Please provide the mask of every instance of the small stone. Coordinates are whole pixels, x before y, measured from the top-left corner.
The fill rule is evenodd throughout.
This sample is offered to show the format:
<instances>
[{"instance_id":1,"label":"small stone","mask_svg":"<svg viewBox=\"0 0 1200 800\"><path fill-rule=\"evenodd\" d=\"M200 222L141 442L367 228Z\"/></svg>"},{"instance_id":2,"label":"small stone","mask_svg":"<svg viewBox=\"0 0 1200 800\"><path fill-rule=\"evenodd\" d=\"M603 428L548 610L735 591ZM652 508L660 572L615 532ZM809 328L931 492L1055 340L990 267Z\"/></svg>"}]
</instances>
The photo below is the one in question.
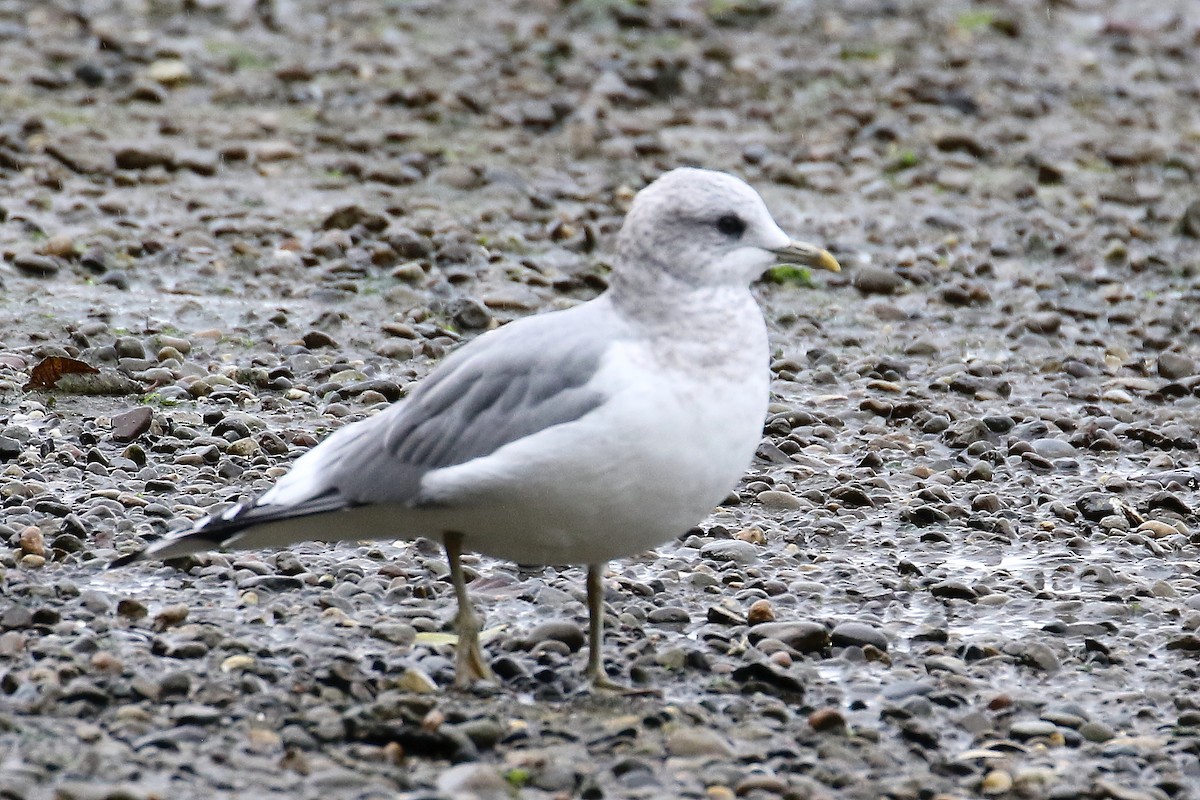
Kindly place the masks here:
<instances>
[{"instance_id":1,"label":"small stone","mask_svg":"<svg viewBox=\"0 0 1200 800\"><path fill-rule=\"evenodd\" d=\"M152 62L147 69L147 77L151 80L164 86L175 86L183 84L192 79L192 71L188 65L180 59L169 58L161 59Z\"/></svg>"},{"instance_id":2,"label":"small stone","mask_svg":"<svg viewBox=\"0 0 1200 800\"><path fill-rule=\"evenodd\" d=\"M1079 734L1087 741L1095 743L1104 743L1114 738L1116 734L1114 730L1109 726L1101 722L1088 720L1078 727Z\"/></svg>"},{"instance_id":3,"label":"small stone","mask_svg":"<svg viewBox=\"0 0 1200 800\"><path fill-rule=\"evenodd\" d=\"M10 461L20 456L23 450L21 442L13 438L6 436L0 436L0 462L5 462Z\"/></svg>"},{"instance_id":4,"label":"small stone","mask_svg":"<svg viewBox=\"0 0 1200 800\"><path fill-rule=\"evenodd\" d=\"M930 591L933 596L942 598L951 599L974 600L978 597L976 591L963 583L956 581L944 581L930 586Z\"/></svg>"},{"instance_id":5,"label":"small stone","mask_svg":"<svg viewBox=\"0 0 1200 800\"><path fill-rule=\"evenodd\" d=\"M118 601L116 608L118 615L134 620L143 619L148 613L148 609L141 601L131 598L125 598Z\"/></svg>"},{"instance_id":6,"label":"small stone","mask_svg":"<svg viewBox=\"0 0 1200 800\"><path fill-rule=\"evenodd\" d=\"M1137 530L1150 536L1157 539L1179 534L1180 532L1176 527L1166 522L1159 520L1147 520L1138 526Z\"/></svg>"},{"instance_id":7,"label":"small stone","mask_svg":"<svg viewBox=\"0 0 1200 800\"><path fill-rule=\"evenodd\" d=\"M297 146L286 140L275 140L255 143L251 149L256 163L270 163L298 158L301 154L301 150Z\"/></svg>"},{"instance_id":8,"label":"small stone","mask_svg":"<svg viewBox=\"0 0 1200 800\"><path fill-rule=\"evenodd\" d=\"M1178 380L1198 374L1197 363L1186 355L1170 351L1165 351L1157 358L1157 370L1160 376L1168 380Z\"/></svg>"},{"instance_id":9,"label":"small stone","mask_svg":"<svg viewBox=\"0 0 1200 800\"><path fill-rule=\"evenodd\" d=\"M734 751L729 742L713 729L701 727L679 726L667 734L665 743L668 754L679 757L695 757L714 756L728 758L734 756Z\"/></svg>"},{"instance_id":10,"label":"small stone","mask_svg":"<svg viewBox=\"0 0 1200 800\"><path fill-rule=\"evenodd\" d=\"M50 256L28 253L15 256L12 260L13 266L19 271L27 275L35 277L49 277L55 275L61 268L60 261Z\"/></svg>"},{"instance_id":11,"label":"small stone","mask_svg":"<svg viewBox=\"0 0 1200 800\"><path fill-rule=\"evenodd\" d=\"M256 455L261 449L259 443L252 438L245 437L230 443L227 449L227 454L245 457Z\"/></svg>"},{"instance_id":12,"label":"small stone","mask_svg":"<svg viewBox=\"0 0 1200 800\"><path fill-rule=\"evenodd\" d=\"M46 557L46 550L44 537L40 528L36 526L27 526L21 531L19 539L19 547L23 553L42 557Z\"/></svg>"},{"instance_id":13,"label":"small stone","mask_svg":"<svg viewBox=\"0 0 1200 800\"><path fill-rule=\"evenodd\" d=\"M1120 514L1117 503L1113 496L1105 493L1093 492L1084 495L1076 501L1076 506L1086 519L1093 522L1098 522L1108 516Z\"/></svg>"},{"instance_id":14,"label":"small stone","mask_svg":"<svg viewBox=\"0 0 1200 800\"><path fill-rule=\"evenodd\" d=\"M480 763L464 763L444 769L435 781L439 793L445 796L475 800L501 800L512 797L511 787L502 774L493 766Z\"/></svg>"},{"instance_id":15,"label":"small stone","mask_svg":"<svg viewBox=\"0 0 1200 800\"><path fill-rule=\"evenodd\" d=\"M837 624L831 632L831 642L835 647L860 646L871 645L882 651L886 651L888 647L888 641L883 632L868 624L854 621L848 621Z\"/></svg>"},{"instance_id":16,"label":"small stone","mask_svg":"<svg viewBox=\"0 0 1200 800\"><path fill-rule=\"evenodd\" d=\"M767 540L766 534L761 527L755 526L751 526L740 530L735 534L733 538L740 541L748 542L755 545L765 545Z\"/></svg>"},{"instance_id":17,"label":"small stone","mask_svg":"<svg viewBox=\"0 0 1200 800\"><path fill-rule=\"evenodd\" d=\"M1025 326L1030 332L1045 335L1051 335L1057 333L1061 327L1062 323L1062 319L1061 315L1055 312L1040 312L1032 315L1024 321Z\"/></svg>"},{"instance_id":18,"label":"small stone","mask_svg":"<svg viewBox=\"0 0 1200 800\"><path fill-rule=\"evenodd\" d=\"M328 334L324 332L313 330L305 334L302 339L304 346L311 350L329 347L335 348L338 346L336 341Z\"/></svg>"},{"instance_id":19,"label":"small stone","mask_svg":"<svg viewBox=\"0 0 1200 800\"><path fill-rule=\"evenodd\" d=\"M701 556L715 561L745 564L754 563L758 558L758 548L751 543L734 539L723 539L704 544L699 551Z\"/></svg>"},{"instance_id":20,"label":"small stone","mask_svg":"<svg viewBox=\"0 0 1200 800\"><path fill-rule=\"evenodd\" d=\"M548 620L537 625L529 633L525 639L526 649L531 649L542 642L551 640L563 643L573 652L580 650L586 642L585 633L579 625L569 620Z\"/></svg>"},{"instance_id":21,"label":"small stone","mask_svg":"<svg viewBox=\"0 0 1200 800\"><path fill-rule=\"evenodd\" d=\"M1164 580L1157 580L1151 587L1151 593L1154 597L1165 598L1175 598L1180 596L1178 591L1168 582Z\"/></svg>"},{"instance_id":22,"label":"small stone","mask_svg":"<svg viewBox=\"0 0 1200 800\"><path fill-rule=\"evenodd\" d=\"M764 639L775 639L802 653L809 653L821 651L830 644L830 634L824 625L809 621L796 621L792 622L771 622L754 626L749 629L748 636L753 644Z\"/></svg>"},{"instance_id":23,"label":"small stone","mask_svg":"<svg viewBox=\"0 0 1200 800\"><path fill-rule=\"evenodd\" d=\"M419 668L411 667L404 671L397 680L397 687L401 690L419 694L427 694L437 692L439 688L430 676Z\"/></svg>"},{"instance_id":24,"label":"small stone","mask_svg":"<svg viewBox=\"0 0 1200 800\"><path fill-rule=\"evenodd\" d=\"M751 606L747 614L747 624L752 626L775 621L776 618L774 610L770 601L765 599L761 599L754 602Z\"/></svg>"},{"instance_id":25,"label":"small stone","mask_svg":"<svg viewBox=\"0 0 1200 800\"><path fill-rule=\"evenodd\" d=\"M823 708L812 712L808 718L808 723L815 731L828 733L845 731L847 727L846 719L839 710L831 708Z\"/></svg>"},{"instance_id":26,"label":"small stone","mask_svg":"<svg viewBox=\"0 0 1200 800\"><path fill-rule=\"evenodd\" d=\"M740 797L748 795L757 796L782 797L788 785L776 775L768 773L757 772L749 775L738 782L735 787L735 794Z\"/></svg>"},{"instance_id":27,"label":"small stone","mask_svg":"<svg viewBox=\"0 0 1200 800\"><path fill-rule=\"evenodd\" d=\"M247 670L254 666L256 662L254 657L246 654L235 654L224 659L220 666L221 671L226 673Z\"/></svg>"},{"instance_id":28,"label":"small stone","mask_svg":"<svg viewBox=\"0 0 1200 800\"><path fill-rule=\"evenodd\" d=\"M773 490L768 490L757 493L756 500L764 506L768 508L787 510L801 510L804 506L803 501L795 495L789 492Z\"/></svg>"},{"instance_id":29,"label":"small stone","mask_svg":"<svg viewBox=\"0 0 1200 800\"><path fill-rule=\"evenodd\" d=\"M483 330L490 326L492 319L491 312L481 303L473 298L461 297L451 302L447 308L447 312L456 325L465 330Z\"/></svg>"},{"instance_id":30,"label":"small stone","mask_svg":"<svg viewBox=\"0 0 1200 800\"><path fill-rule=\"evenodd\" d=\"M981 781L980 788L981 793L987 795L999 795L1008 793L1013 788L1013 780L1011 775L1003 770L995 769L988 772Z\"/></svg>"},{"instance_id":31,"label":"small stone","mask_svg":"<svg viewBox=\"0 0 1200 800\"><path fill-rule=\"evenodd\" d=\"M873 266L865 266L856 270L852 279L852 285L864 294L873 294L890 295L896 293L903 284L903 279L891 269Z\"/></svg>"},{"instance_id":32,"label":"small stone","mask_svg":"<svg viewBox=\"0 0 1200 800\"><path fill-rule=\"evenodd\" d=\"M174 156L172 150L164 145L144 144L140 143L126 145L118 148L114 153L114 158L117 168L131 170L144 170L156 167L171 169L174 165Z\"/></svg>"},{"instance_id":33,"label":"small stone","mask_svg":"<svg viewBox=\"0 0 1200 800\"><path fill-rule=\"evenodd\" d=\"M1177 230L1179 234L1191 238L1200 239L1200 199L1191 202L1185 209L1178 223Z\"/></svg>"},{"instance_id":34,"label":"small stone","mask_svg":"<svg viewBox=\"0 0 1200 800\"><path fill-rule=\"evenodd\" d=\"M1054 723L1043 720L1019 720L1012 723L1009 729L1009 735L1018 740L1022 740L1039 737L1047 737L1057 732L1058 728Z\"/></svg>"},{"instance_id":35,"label":"small stone","mask_svg":"<svg viewBox=\"0 0 1200 800\"><path fill-rule=\"evenodd\" d=\"M189 607L185 604L181 603L165 607L156 615L153 622L153 626L155 630L162 630L179 625L187 619L189 612Z\"/></svg>"},{"instance_id":36,"label":"small stone","mask_svg":"<svg viewBox=\"0 0 1200 800\"><path fill-rule=\"evenodd\" d=\"M1077 453L1075 448L1069 442L1054 438L1040 438L1034 440L1030 443L1036 453L1046 459L1069 458L1075 457Z\"/></svg>"}]
</instances>

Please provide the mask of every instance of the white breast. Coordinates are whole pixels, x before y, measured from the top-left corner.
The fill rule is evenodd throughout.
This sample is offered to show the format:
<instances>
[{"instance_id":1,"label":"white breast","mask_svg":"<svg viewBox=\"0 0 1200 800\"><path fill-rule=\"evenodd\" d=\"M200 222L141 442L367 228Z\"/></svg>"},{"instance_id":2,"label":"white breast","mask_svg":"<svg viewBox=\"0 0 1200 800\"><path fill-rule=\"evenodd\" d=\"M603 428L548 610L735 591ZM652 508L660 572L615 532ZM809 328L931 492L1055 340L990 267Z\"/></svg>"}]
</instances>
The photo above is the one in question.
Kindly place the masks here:
<instances>
[{"instance_id":1,"label":"white breast","mask_svg":"<svg viewBox=\"0 0 1200 800\"><path fill-rule=\"evenodd\" d=\"M596 563L651 548L699 523L729 492L746 469L759 442L768 398L768 354L765 326L754 300L745 292L750 308L721 309L720 321L737 329L718 336L690 336L676 329L671 337L628 340L613 346L592 382L610 397L605 404L579 420L552 428L505 446L486 457L428 474L422 492L445 500L426 522L460 531L469 549L525 563ZM725 347L713 348L713 338L725 341Z\"/></svg>"}]
</instances>

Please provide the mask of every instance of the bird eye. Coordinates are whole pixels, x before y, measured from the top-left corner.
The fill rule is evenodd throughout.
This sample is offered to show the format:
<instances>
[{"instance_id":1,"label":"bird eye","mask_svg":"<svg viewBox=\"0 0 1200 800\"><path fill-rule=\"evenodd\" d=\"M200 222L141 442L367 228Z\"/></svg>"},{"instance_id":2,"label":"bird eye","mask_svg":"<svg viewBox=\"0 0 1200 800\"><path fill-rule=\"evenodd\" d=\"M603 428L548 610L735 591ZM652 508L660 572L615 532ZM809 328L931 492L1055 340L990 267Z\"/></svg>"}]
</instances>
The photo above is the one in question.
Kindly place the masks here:
<instances>
[{"instance_id":1,"label":"bird eye","mask_svg":"<svg viewBox=\"0 0 1200 800\"><path fill-rule=\"evenodd\" d=\"M724 235L735 239L740 238L746 228L746 224L738 215L728 214L720 217L717 221L716 226L719 232Z\"/></svg>"}]
</instances>

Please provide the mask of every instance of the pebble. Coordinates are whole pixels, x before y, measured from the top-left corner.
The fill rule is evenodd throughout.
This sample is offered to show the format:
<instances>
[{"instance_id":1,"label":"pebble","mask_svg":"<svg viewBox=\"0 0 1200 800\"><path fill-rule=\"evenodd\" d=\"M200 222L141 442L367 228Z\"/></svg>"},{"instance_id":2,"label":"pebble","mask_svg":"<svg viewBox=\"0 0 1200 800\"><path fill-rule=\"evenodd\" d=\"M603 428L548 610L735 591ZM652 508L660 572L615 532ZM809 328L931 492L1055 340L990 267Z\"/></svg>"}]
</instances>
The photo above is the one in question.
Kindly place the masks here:
<instances>
[{"instance_id":1,"label":"pebble","mask_svg":"<svg viewBox=\"0 0 1200 800\"><path fill-rule=\"evenodd\" d=\"M844 716L839 710L831 708L823 708L812 712L808 717L808 724L816 731L825 733L832 732L844 732L847 727L847 722Z\"/></svg>"},{"instance_id":2,"label":"pebble","mask_svg":"<svg viewBox=\"0 0 1200 800\"><path fill-rule=\"evenodd\" d=\"M1178 380L1198 374L1196 361L1186 355L1170 351L1165 351L1159 355L1156 364L1157 370L1160 376L1168 380Z\"/></svg>"},{"instance_id":3,"label":"pebble","mask_svg":"<svg viewBox=\"0 0 1200 800\"><path fill-rule=\"evenodd\" d=\"M1036 453L1044 458L1050 459L1065 458L1074 458L1077 454L1077 450L1069 442L1054 438L1040 438L1034 440L1030 443Z\"/></svg>"},{"instance_id":4,"label":"pebble","mask_svg":"<svg viewBox=\"0 0 1200 800\"><path fill-rule=\"evenodd\" d=\"M19 547L23 553L44 558L47 554L44 537L40 528L33 526L28 526L21 531L19 539Z\"/></svg>"},{"instance_id":5,"label":"pebble","mask_svg":"<svg viewBox=\"0 0 1200 800\"><path fill-rule=\"evenodd\" d=\"M1079 726L1078 731L1081 736L1087 741L1095 743L1104 743L1114 738L1116 734L1113 728L1103 722L1094 720L1088 720Z\"/></svg>"},{"instance_id":6,"label":"pebble","mask_svg":"<svg viewBox=\"0 0 1200 800\"><path fill-rule=\"evenodd\" d=\"M1009 727L1009 735L1018 740L1023 740L1038 737L1047 737L1057 732L1058 728L1054 723L1043 720L1016 720Z\"/></svg>"},{"instance_id":7,"label":"pebble","mask_svg":"<svg viewBox=\"0 0 1200 800\"><path fill-rule=\"evenodd\" d=\"M719 562L732 562L742 564L754 564L758 559L759 548L748 542L734 539L720 540L707 543L700 548L700 556Z\"/></svg>"},{"instance_id":8,"label":"pebble","mask_svg":"<svg viewBox=\"0 0 1200 800\"><path fill-rule=\"evenodd\" d=\"M798 510L804 508L804 504L802 500L790 492L786 492L773 490L768 490L757 493L756 500L765 507L770 508L786 510Z\"/></svg>"},{"instance_id":9,"label":"pebble","mask_svg":"<svg viewBox=\"0 0 1200 800\"><path fill-rule=\"evenodd\" d=\"M888 641L886 635L874 626L864 623L853 621L847 621L837 624L830 633L831 642L835 647L860 646L870 645L882 651L888 651Z\"/></svg>"},{"instance_id":10,"label":"pebble","mask_svg":"<svg viewBox=\"0 0 1200 800\"><path fill-rule=\"evenodd\" d=\"M465 763L446 768L438 775L436 783L438 791L448 796L465 800L512 800L512 787L494 766L480 763Z\"/></svg>"},{"instance_id":11,"label":"pebble","mask_svg":"<svg viewBox=\"0 0 1200 800\"><path fill-rule=\"evenodd\" d=\"M992 769L983 778L980 783L980 792L985 795L1001 795L1009 793L1012 790L1014 782L1012 777L1007 771L996 769Z\"/></svg>"},{"instance_id":12,"label":"pebble","mask_svg":"<svg viewBox=\"0 0 1200 800\"><path fill-rule=\"evenodd\" d=\"M686 726L679 726L668 732L665 739L665 744L668 754L680 757L713 757L728 758L734 756L734 749L724 737L710 728Z\"/></svg>"},{"instance_id":13,"label":"pebble","mask_svg":"<svg viewBox=\"0 0 1200 800\"><path fill-rule=\"evenodd\" d=\"M144 406L139 406L115 415L111 418L112 430L112 435L115 441L122 442L132 442L150 429L153 419L153 412L151 408Z\"/></svg>"},{"instance_id":14,"label":"pebble","mask_svg":"<svg viewBox=\"0 0 1200 800\"><path fill-rule=\"evenodd\" d=\"M774 610L770 601L763 599L754 602L749 609L747 615L747 624L752 626L774 621L776 617Z\"/></svg>"},{"instance_id":15,"label":"pebble","mask_svg":"<svg viewBox=\"0 0 1200 800\"><path fill-rule=\"evenodd\" d=\"M896 293L904 283L903 279L892 270L875 266L866 266L856 269L852 281L854 287L864 294L892 295Z\"/></svg>"},{"instance_id":16,"label":"pebble","mask_svg":"<svg viewBox=\"0 0 1200 800\"><path fill-rule=\"evenodd\" d=\"M748 634L752 643L767 639L774 639L802 653L819 652L830 644L830 634L824 625L814 622L797 621L793 622L770 622L750 627Z\"/></svg>"},{"instance_id":17,"label":"pebble","mask_svg":"<svg viewBox=\"0 0 1200 800\"><path fill-rule=\"evenodd\" d=\"M586 635L582 628L574 622L567 620L549 620L536 625L525 637L525 649L531 649L544 641L556 641L565 644L571 652L579 651L586 642Z\"/></svg>"},{"instance_id":18,"label":"pebble","mask_svg":"<svg viewBox=\"0 0 1200 800\"><path fill-rule=\"evenodd\" d=\"M439 691L438 686L426 672L416 667L408 667L399 677L396 682L397 687L401 690L418 694L431 694Z\"/></svg>"},{"instance_id":19,"label":"pebble","mask_svg":"<svg viewBox=\"0 0 1200 800\"><path fill-rule=\"evenodd\" d=\"M188 65L180 59L169 58L154 60L147 68L147 77L151 80L162 85L170 87L176 86L186 83L192 79L193 75L192 71Z\"/></svg>"},{"instance_id":20,"label":"pebble","mask_svg":"<svg viewBox=\"0 0 1200 800\"><path fill-rule=\"evenodd\" d=\"M122 146L114 151L114 160L118 168L130 170L147 170L155 167L170 168L174 166L174 154L170 148L162 144L141 143Z\"/></svg>"}]
</instances>

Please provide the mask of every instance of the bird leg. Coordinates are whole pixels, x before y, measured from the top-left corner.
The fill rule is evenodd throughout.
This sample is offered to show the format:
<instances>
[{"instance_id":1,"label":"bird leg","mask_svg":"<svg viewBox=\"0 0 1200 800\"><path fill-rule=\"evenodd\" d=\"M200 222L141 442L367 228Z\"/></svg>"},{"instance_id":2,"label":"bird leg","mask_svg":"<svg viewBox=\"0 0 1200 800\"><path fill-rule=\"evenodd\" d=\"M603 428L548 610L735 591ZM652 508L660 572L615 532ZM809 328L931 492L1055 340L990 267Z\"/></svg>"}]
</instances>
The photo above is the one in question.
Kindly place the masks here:
<instances>
[{"instance_id":1,"label":"bird leg","mask_svg":"<svg viewBox=\"0 0 1200 800\"><path fill-rule=\"evenodd\" d=\"M468 593L461 563L462 533L448 532L442 538L457 602L457 611L454 624L458 640L455 650L455 687L468 689L476 680L495 681L494 676L483 655L479 641L480 621L474 610Z\"/></svg>"},{"instance_id":2,"label":"bird leg","mask_svg":"<svg viewBox=\"0 0 1200 800\"><path fill-rule=\"evenodd\" d=\"M660 695L656 689L635 689L612 680L604 670L602 653L604 612L603 601L602 572L605 563L588 564L586 582L589 617L589 653L586 674L594 690L632 696L641 695Z\"/></svg>"}]
</instances>

